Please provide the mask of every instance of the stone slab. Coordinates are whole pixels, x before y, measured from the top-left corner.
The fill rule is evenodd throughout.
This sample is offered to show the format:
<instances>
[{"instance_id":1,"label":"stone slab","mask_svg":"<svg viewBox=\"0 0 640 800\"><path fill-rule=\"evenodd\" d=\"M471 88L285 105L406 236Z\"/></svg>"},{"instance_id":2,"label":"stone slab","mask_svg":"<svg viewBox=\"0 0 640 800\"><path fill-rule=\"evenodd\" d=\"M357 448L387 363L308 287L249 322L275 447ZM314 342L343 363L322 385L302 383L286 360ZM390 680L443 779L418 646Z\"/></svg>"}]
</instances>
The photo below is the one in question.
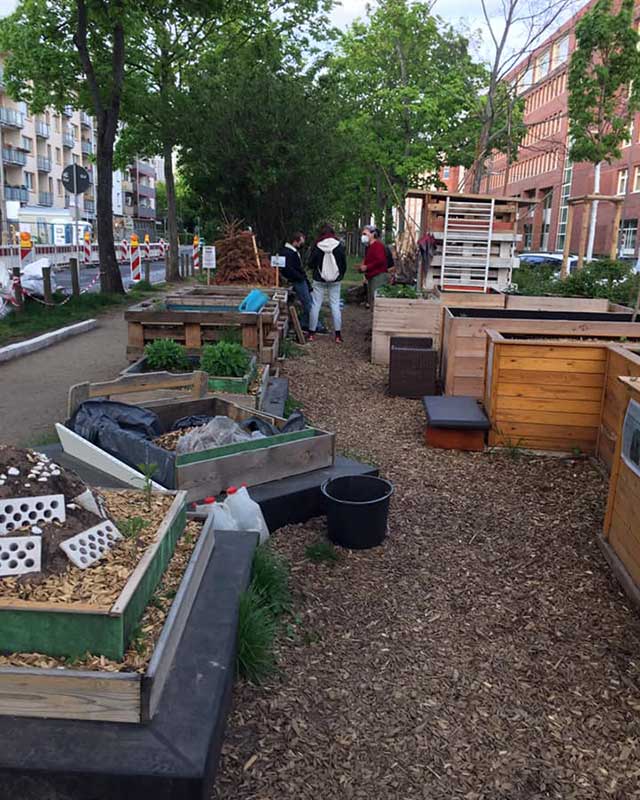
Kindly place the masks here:
<instances>
[{"instance_id":1,"label":"stone slab","mask_svg":"<svg viewBox=\"0 0 640 800\"><path fill-rule=\"evenodd\" d=\"M69 338L86 332L96 327L98 323L96 319L90 319L46 333L35 337L0 348L0 363L8 361L37 351L45 348Z\"/></svg>"}]
</instances>

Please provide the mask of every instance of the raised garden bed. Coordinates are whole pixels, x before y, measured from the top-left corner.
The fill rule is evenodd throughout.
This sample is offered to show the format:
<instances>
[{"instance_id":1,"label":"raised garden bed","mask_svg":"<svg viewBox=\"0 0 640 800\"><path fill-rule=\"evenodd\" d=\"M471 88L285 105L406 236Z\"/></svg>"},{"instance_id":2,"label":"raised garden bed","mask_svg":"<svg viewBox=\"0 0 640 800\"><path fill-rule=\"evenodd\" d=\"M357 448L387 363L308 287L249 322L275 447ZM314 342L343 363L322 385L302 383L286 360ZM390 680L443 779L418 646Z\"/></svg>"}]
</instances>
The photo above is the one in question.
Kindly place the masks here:
<instances>
[{"instance_id":1,"label":"raised garden bed","mask_svg":"<svg viewBox=\"0 0 640 800\"><path fill-rule=\"evenodd\" d=\"M68 424L56 426L63 449L72 456L134 486L138 485L141 477L136 465L142 463L154 463L158 466L153 477L160 487L185 490L189 500L196 500L208 495L217 494L233 484L246 483L251 486L333 465L335 454L335 435L312 427L255 440L179 455L143 438L109 453L75 433ZM178 419L194 415L225 416L238 423L254 416L279 428L284 427L286 420L231 403L218 397L210 397L197 400L151 401L140 406L157 414L164 434L169 433Z\"/></svg>"}]
</instances>

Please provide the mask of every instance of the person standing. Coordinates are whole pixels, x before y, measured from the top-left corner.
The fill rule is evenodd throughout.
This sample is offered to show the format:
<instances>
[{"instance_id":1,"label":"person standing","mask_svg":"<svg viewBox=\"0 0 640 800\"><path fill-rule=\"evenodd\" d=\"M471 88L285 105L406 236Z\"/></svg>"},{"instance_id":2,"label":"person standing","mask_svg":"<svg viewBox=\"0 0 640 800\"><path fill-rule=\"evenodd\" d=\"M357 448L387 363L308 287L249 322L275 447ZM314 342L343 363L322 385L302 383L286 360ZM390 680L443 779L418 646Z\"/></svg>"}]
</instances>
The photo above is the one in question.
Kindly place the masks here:
<instances>
[{"instance_id":1,"label":"person standing","mask_svg":"<svg viewBox=\"0 0 640 800\"><path fill-rule=\"evenodd\" d=\"M300 252L305 242L305 235L301 232L295 232L280 251L279 255L285 258L285 267L281 269L281 275L289 281L302 307L300 322L303 331L308 331L309 325L309 319L312 303L309 281L305 272Z\"/></svg>"},{"instance_id":2,"label":"person standing","mask_svg":"<svg viewBox=\"0 0 640 800\"><path fill-rule=\"evenodd\" d=\"M364 273L367 281L367 288L368 304L372 307L376 290L387 283L389 278L388 269L388 256L384 245L380 238L380 231L373 226L367 225L362 228L361 242L367 247L363 263L359 266L359 270Z\"/></svg>"},{"instance_id":3,"label":"person standing","mask_svg":"<svg viewBox=\"0 0 640 800\"><path fill-rule=\"evenodd\" d=\"M328 224L324 224L320 230L319 236L309 256L309 266L313 273L312 292L312 304L309 327L309 340L314 341L317 328L319 315L326 291L328 294L336 343L342 343L341 326L341 283L347 268L346 252L344 246L338 239L334 229Z\"/></svg>"}]
</instances>

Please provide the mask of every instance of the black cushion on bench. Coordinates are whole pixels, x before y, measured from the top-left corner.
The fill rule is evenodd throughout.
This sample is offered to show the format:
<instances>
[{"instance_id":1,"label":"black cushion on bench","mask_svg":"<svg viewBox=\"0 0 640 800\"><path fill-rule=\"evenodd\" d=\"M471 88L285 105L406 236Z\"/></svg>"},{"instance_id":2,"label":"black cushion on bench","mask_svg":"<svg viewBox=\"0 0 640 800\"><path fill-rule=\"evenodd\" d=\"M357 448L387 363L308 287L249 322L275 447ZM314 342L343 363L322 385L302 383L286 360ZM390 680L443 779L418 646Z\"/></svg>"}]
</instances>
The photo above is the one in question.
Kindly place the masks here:
<instances>
[{"instance_id":1,"label":"black cushion on bench","mask_svg":"<svg viewBox=\"0 0 640 800\"><path fill-rule=\"evenodd\" d=\"M490 429L490 423L478 401L474 397L462 396L426 396L422 398L429 426L435 428L486 430Z\"/></svg>"}]
</instances>

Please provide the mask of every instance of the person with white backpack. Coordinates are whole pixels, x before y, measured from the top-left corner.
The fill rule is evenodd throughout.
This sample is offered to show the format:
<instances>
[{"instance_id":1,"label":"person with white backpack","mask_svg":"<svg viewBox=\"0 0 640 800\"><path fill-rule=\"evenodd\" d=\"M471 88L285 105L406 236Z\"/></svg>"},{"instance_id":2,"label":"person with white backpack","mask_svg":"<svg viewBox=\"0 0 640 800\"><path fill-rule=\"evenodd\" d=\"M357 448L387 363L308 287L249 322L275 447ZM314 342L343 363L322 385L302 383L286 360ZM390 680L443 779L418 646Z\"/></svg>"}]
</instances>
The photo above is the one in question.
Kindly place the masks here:
<instances>
[{"instance_id":1,"label":"person with white backpack","mask_svg":"<svg viewBox=\"0 0 640 800\"><path fill-rule=\"evenodd\" d=\"M336 343L342 343L341 326L341 283L347 268L346 252L344 246L337 237L334 229L328 223L321 227L318 239L314 245L309 257L308 264L313 273L312 292L312 305L309 322L309 341L315 340L319 314L324 298L326 289L328 294Z\"/></svg>"}]
</instances>

